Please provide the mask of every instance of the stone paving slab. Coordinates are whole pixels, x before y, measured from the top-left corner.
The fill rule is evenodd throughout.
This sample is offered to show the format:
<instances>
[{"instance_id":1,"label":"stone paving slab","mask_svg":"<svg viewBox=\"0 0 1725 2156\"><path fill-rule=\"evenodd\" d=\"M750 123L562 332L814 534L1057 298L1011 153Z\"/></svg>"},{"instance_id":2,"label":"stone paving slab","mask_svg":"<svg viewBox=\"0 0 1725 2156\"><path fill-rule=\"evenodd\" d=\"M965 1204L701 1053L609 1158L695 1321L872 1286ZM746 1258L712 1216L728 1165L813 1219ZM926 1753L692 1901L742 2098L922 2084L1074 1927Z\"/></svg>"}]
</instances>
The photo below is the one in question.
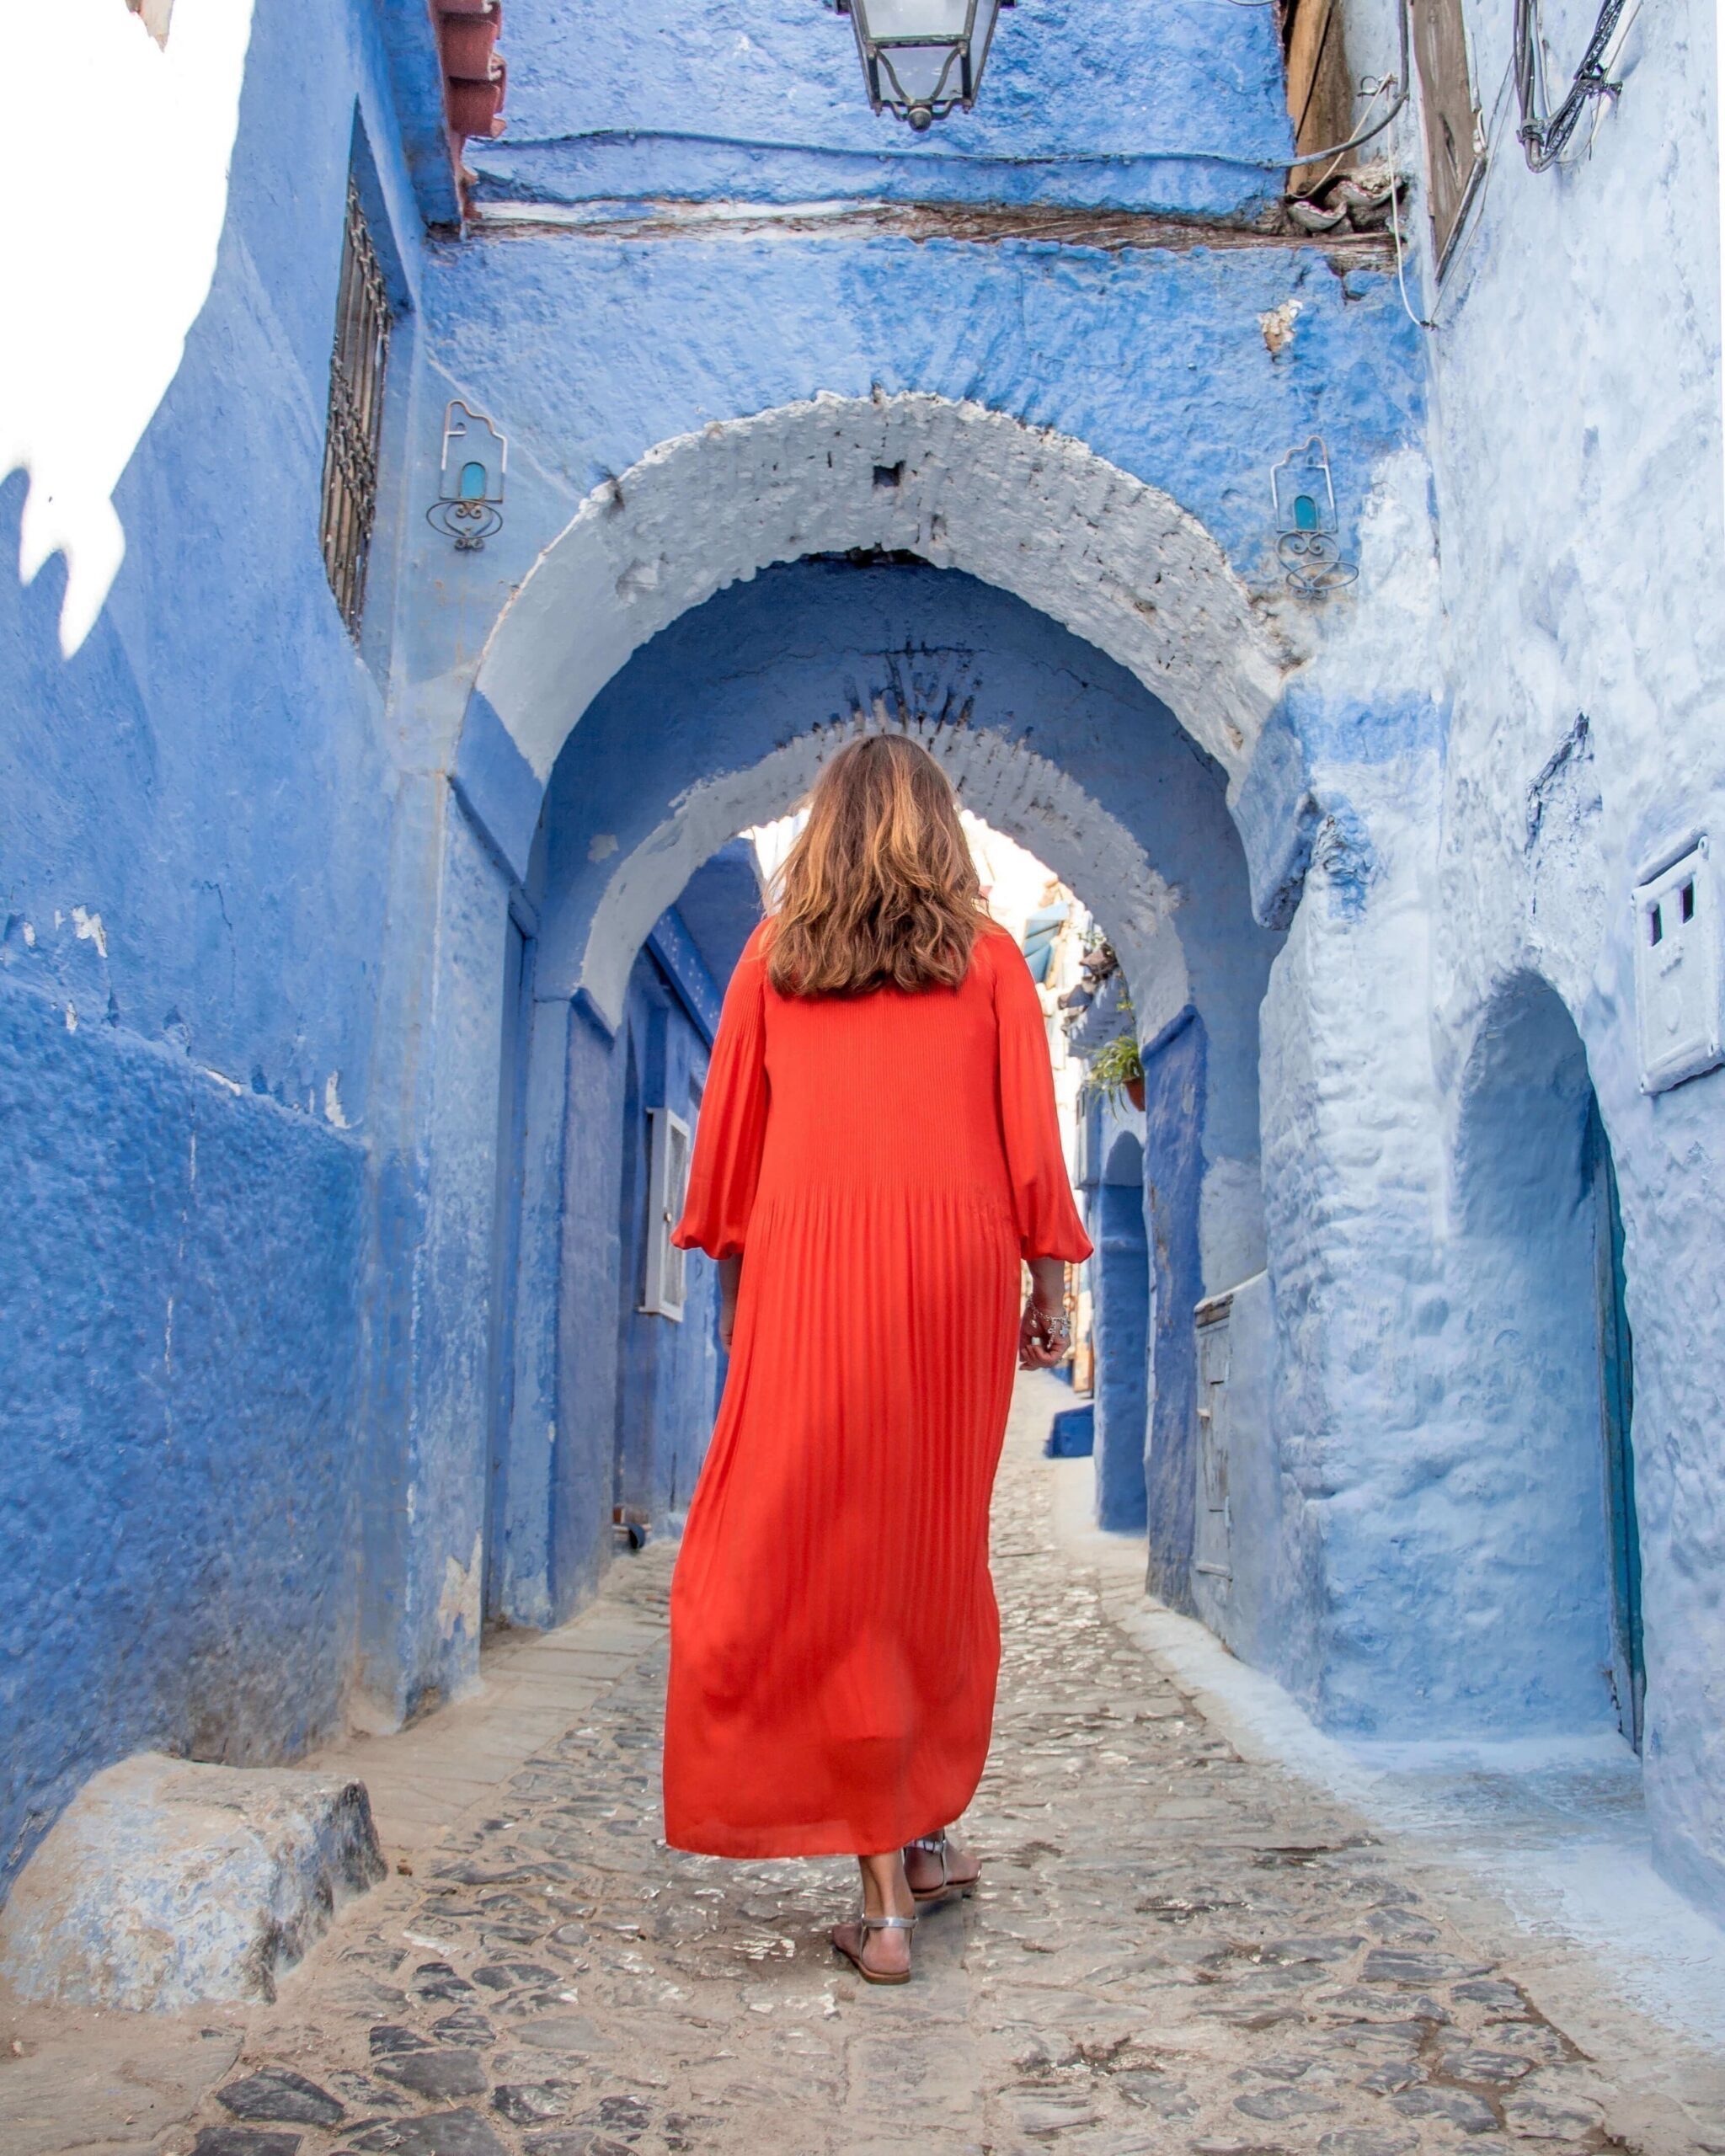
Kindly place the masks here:
<instances>
[{"instance_id":1,"label":"stone paving slab","mask_svg":"<svg viewBox=\"0 0 1725 2156\"><path fill-rule=\"evenodd\" d=\"M658 1752L670 1551L656 1548L617 1565L592 1617L616 1674L549 1734L536 1708L533 1746L448 1822L426 1830L387 1884L354 1907L270 2008L248 2016L241 2054L181 2125L142 2144L164 2156L681 2156L692 2150L841 2156L914 2150L972 2156L1054 2149L1081 2156L1396 2156L1498 2148L1534 2156L1725 2149L1725 2124L1625 2131L1613 2085L1505 1967L1452 1924L1359 1816L1236 1748L1106 1613L1103 1578L1075 1566L1051 1524L1049 1471L1035 1455L1047 1403L1031 1392L1016 1417L996 1513L995 1560L1007 1640L996 1746L967 1829L987 1860L984 1892L930 1918L916 1935L916 1982L897 1992L864 1988L830 1953L825 1929L852 1907L854 1870L845 1862L732 1864L670 1853L658 1839ZM501 1689L485 1717L462 1706L374 1749L393 1784L403 1758L446 1769L426 1812L455 1803L464 1724L494 1763L509 1753Z\"/></svg>"}]
</instances>

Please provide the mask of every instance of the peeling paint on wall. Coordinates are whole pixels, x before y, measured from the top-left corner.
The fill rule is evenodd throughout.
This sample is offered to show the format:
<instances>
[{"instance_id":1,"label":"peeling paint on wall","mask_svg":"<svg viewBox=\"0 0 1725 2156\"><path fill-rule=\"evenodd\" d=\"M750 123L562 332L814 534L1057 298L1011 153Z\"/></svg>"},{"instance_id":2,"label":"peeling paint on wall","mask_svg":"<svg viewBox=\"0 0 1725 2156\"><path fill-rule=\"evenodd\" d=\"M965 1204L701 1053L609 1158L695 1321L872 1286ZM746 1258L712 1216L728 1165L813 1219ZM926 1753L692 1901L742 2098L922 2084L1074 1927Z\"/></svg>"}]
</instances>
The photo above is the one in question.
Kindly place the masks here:
<instances>
[{"instance_id":1,"label":"peeling paint on wall","mask_svg":"<svg viewBox=\"0 0 1725 2156\"><path fill-rule=\"evenodd\" d=\"M1265 347L1274 359L1293 344L1294 323L1302 310L1302 303L1297 299L1291 298L1257 317Z\"/></svg>"},{"instance_id":2,"label":"peeling paint on wall","mask_svg":"<svg viewBox=\"0 0 1725 2156\"><path fill-rule=\"evenodd\" d=\"M437 1630L445 1641L453 1641L459 1630L470 1641L477 1641L480 1630L483 1575L483 1535L476 1534L471 1556L465 1566L454 1556L446 1557L443 1584L436 1610Z\"/></svg>"},{"instance_id":3,"label":"peeling paint on wall","mask_svg":"<svg viewBox=\"0 0 1725 2156\"><path fill-rule=\"evenodd\" d=\"M101 958L105 960L109 955L102 915L98 912L88 912L83 907L75 905L72 910L72 918L77 937L81 940L93 941Z\"/></svg>"}]
</instances>

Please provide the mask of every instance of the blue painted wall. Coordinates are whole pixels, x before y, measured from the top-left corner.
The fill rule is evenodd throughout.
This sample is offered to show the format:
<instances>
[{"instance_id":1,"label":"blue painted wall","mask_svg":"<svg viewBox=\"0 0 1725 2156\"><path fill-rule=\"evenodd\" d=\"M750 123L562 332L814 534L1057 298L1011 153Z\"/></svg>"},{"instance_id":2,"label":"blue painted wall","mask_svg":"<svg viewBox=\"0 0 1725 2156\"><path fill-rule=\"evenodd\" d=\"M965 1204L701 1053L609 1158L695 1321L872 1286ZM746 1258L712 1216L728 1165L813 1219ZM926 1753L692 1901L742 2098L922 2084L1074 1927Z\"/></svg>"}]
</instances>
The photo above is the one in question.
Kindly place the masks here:
<instances>
[{"instance_id":1,"label":"blue painted wall","mask_svg":"<svg viewBox=\"0 0 1725 2156\"><path fill-rule=\"evenodd\" d=\"M95 1018L68 1032L63 1004L8 982L0 988L0 1173L9 1194L4 1361L8 1437L0 1468L0 1562L10 1588L0 1641L0 1828L8 1872L88 1772L131 1751L156 1746L242 1764L293 1754L328 1726L340 1706L354 1617L359 1287L363 1155L355 1142L262 1095L230 1093L173 1047Z\"/></svg>"},{"instance_id":2,"label":"blue painted wall","mask_svg":"<svg viewBox=\"0 0 1725 2156\"><path fill-rule=\"evenodd\" d=\"M1099 11L1076 0L1052 0L1002 16L980 106L918 140L900 122L869 114L849 20L809 0L764 0L744 18L695 13L660 0L622 13L598 0L512 0L506 40L511 61L507 138L467 149L484 200L528 193L539 199L604 202L713 197L776 201L843 199L1030 202L1163 209L1211 216L1250 211L1280 188L1289 139L1274 11L1244 7L1225 17L1211 0L1128 11Z\"/></svg>"},{"instance_id":3,"label":"blue painted wall","mask_svg":"<svg viewBox=\"0 0 1725 2156\"><path fill-rule=\"evenodd\" d=\"M1257 1009L1280 937L1252 921L1242 858L1216 776L1163 709L1124 671L1018 601L951 571L812 561L774 569L685 615L623 667L569 738L547 792L539 994L568 996L576 985L590 927L612 880L691 786L750 768L877 698L948 723L979 766L976 787L1023 749L1054 760L1131 830L1177 894L1186 985L1215 1040L1204 1083L1205 1026L1178 1032L1151 1067L1167 1077L1154 1130L1162 1193L1159 1321L1171 1371L1159 1384L1157 1438L1170 1588L1190 1538L1191 1499L1178 1492L1178 1463L1191 1464L1191 1329L1198 1276L1200 1186L1207 1166L1222 1157L1250 1168L1257 1147ZM563 1187L564 1295L585 1308L632 1257L617 1240L618 1172L601 1136L623 1116L617 1054L590 1018L578 1018L570 1070L569 1143L579 1171ZM1103 1417L1120 1485L1108 1497L1109 1524L1144 1523L1149 1282L1114 1304L1114 1326L1133 1327L1134 1399ZM589 1405L615 1385L616 1344L584 1335L565 1346L558 1449L593 1465L606 1449ZM565 1608L601 1560L606 1525L572 1471L555 1608ZM1114 885L1092 836L1073 876L1102 920L1136 894ZM686 919L708 923L718 860L691 879ZM731 947L758 905L750 876L729 909ZM764 815L786 803L740 795Z\"/></svg>"},{"instance_id":4,"label":"blue painted wall","mask_svg":"<svg viewBox=\"0 0 1725 2156\"><path fill-rule=\"evenodd\" d=\"M615 1052L626 1058L637 1082L626 1089L619 1138L623 1185L618 1277L620 1337L617 1409L617 1501L654 1529L674 1524L686 1509L710 1432L720 1377L716 1333L717 1268L700 1251L686 1254L686 1305L681 1321L641 1310L648 1234L649 1109L667 1107L694 1130L706 1071L708 1044L651 957L643 953L632 976L625 1026Z\"/></svg>"},{"instance_id":5,"label":"blue painted wall","mask_svg":"<svg viewBox=\"0 0 1725 2156\"><path fill-rule=\"evenodd\" d=\"M1144 1458L1149 1540L1148 1581L1152 1592L1177 1609L1191 1608L1190 1573L1197 1497L1197 1353L1194 1310L1208 1285L1204 1278L1199 1232L1208 1089L1208 1038L1204 1018L1195 1012L1146 1058L1142 1198L1148 1221L1152 1283L1153 1335L1151 1351L1153 1390Z\"/></svg>"},{"instance_id":6,"label":"blue painted wall","mask_svg":"<svg viewBox=\"0 0 1725 2156\"><path fill-rule=\"evenodd\" d=\"M0 1885L85 1774L146 1744L236 1760L292 1756L336 1718L352 1662L365 1438L364 1149L395 782L383 723L392 549L385 536L372 632L357 654L329 598L318 542L322 436L345 186L357 99L377 153L366 189L397 233L391 272L404 310L418 282L416 222L393 142L382 59L368 13L318 0L291 15L260 8L254 26L215 279L177 371L115 495L126 552L94 628L69 659L59 648L60 557L27 588L0 574L0 1142L15 1209L0 1385L9 1403L0 1487L8 1602L0 1643ZM403 313L389 423L405 426L414 365L412 314ZM24 481L0 486L0 533L15 543Z\"/></svg>"},{"instance_id":7,"label":"blue painted wall","mask_svg":"<svg viewBox=\"0 0 1725 2156\"><path fill-rule=\"evenodd\" d=\"M1611 1689L1611 1583L1601 1420L1600 1339L1594 1239L1599 1227L1586 1145L1592 1091L1580 1035L1550 985L1525 976L1506 989L1480 1038L1461 1091L1444 1305L1428 1319L1451 1328L1464 1350L1429 1398L1420 1444L1384 1465L1371 1509L1348 1507L1329 1528L1338 1641L1330 1718L1366 1734L1407 1726L1408 1702L1439 1701L1446 1723L1507 1735L1616 1726ZM1385 1342L1386 1374L1398 1390L1395 1363L1419 1355L1425 1335ZM1373 1517L1393 1523L1394 1541L1386 1550Z\"/></svg>"},{"instance_id":8,"label":"blue painted wall","mask_svg":"<svg viewBox=\"0 0 1725 2156\"><path fill-rule=\"evenodd\" d=\"M678 898L675 910L701 957L714 987L721 996L748 938L763 915L763 897L752 844L740 836L729 842L694 873Z\"/></svg>"},{"instance_id":9,"label":"blue painted wall","mask_svg":"<svg viewBox=\"0 0 1725 2156\"><path fill-rule=\"evenodd\" d=\"M1327 438L1343 533L1351 543L1378 459L1418 436L1424 414L1417 335L1402 312L1391 270L1334 268L1321 251L1289 247L1129 248L1117 253L1022 240L985 245L855 236L843 244L799 237L628 242L558 236L486 239L430 249L427 304L434 360L454 384L482 385L486 408L511 432L510 508L505 533L471 562L423 549L443 584L427 600L495 612L592 488L623 472L660 441L825 392L850 397L910 390L975 402L1074 435L1112 463L1165 489L1205 525L1248 581L1279 587L1269 491L1269 464L1316 431ZM1273 354L1259 318L1292 304L1290 339Z\"/></svg>"},{"instance_id":10,"label":"blue painted wall","mask_svg":"<svg viewBox=\"0 0 1725 2156\"><path fill-rule=\"evenodd\" d=\"M968 399L1079 439L1166 492L1225 547L1283 628L1314 640L1236 807L1290 907L1311 864L1263 1032L1274 1262L1258 1321L1277 1326L1275 1634L1290 1681L1354 1730L1583 1720L1598 1705L1595 1486L1571 1374L1585 1282L1564 1145L1580 1097L1561 1058L1502 1065L1512 1127L1535 1110L1550 1171L1508 1226L1468 1195L1470 1161L1493 1159L1490 1042L1535 963L1578 1023L1618 1150L1647 1473L1650 1785L1661 1861L1715 1900L1724 1874L1717 1673L1717 1360L1713 1086L1644 1097L1635 1073L1627 915L1618 898L1669 831L1717 818L1717 610L1696 605L1693 565L1717 540L1717 263L1704 218L1641 264L1658 303L1624 313L1618 280L1621 202L1690 201L1711 188L1710 17L1685 0L1651 31L1591 164L1542 184L1500 183L1423 349L1386 266L1337 268L1323 247L915 239L834 219L816 233L606 237L606 219L720 196L836 204L1078 205L1236 218L1255 211L1286 138L1270 10L1187 0L1132 12L1037 4L1004 28L984 109L919 142L862 108L847 25L807 0L766 0L745 29L651 1L512 0L510 136L473 150L483 209L528 196L590 220L586 232L416 239L418 208L447 216L419 0L259 9L216 280L179 372L120 483L127 551L88 639L63 659L54 635L60 569L0 594L0 1075L29 1265L5 1353L23 1441L6 1452L5 1865L82 1774L142 1742L290 1754L335 1713L355 1652L386 1710L430 1702L477 1669L501 949L537 784L467 689L499 612L587 494L659 442L828 391ZM692 790L756 765L876 696L964 734L975 772L1016 755L1104 805L1173 887L1184 998L1159 1027L1146 1122L1158 1357L1148 1500L1172 1593L1189 1498L1189 1310L1220 1166L1258 1152L1258 1011L1278 944L1251 926L1236 832L1214 771L1137 685L996 592L930 571L782 567L677 622L622 669L582 720L553 780L527 899L542 906L508 1491L508 1598L534 1621L563 1613L592 1585L609 1547L627 1054L674 1019L640 973L619 1036L571 1002L585 937L613 872ZM374 147L366 181L401 309L371 605L356 653L325 591L315 531L325 382L355 100ZM1316 612L1290 609L1270 532L1268 464L1315 431L1327 441L1356 584ZM505 530L480 554L455 557L421 518L445 396L464 393L494 414L513 445ZM1599 763L1560 803L1541 790L1583 695L1598 706ZM510 810L499 836L443 776L471 749ZM1437 480L1449 531L1430 558L1429 359L1440 389ZM1599 404L1610 424L1574 430L1561 455L1525 414Z\"/></svg>"},{"instance_id":11,"label":"blue painted wall","mask_svg":"<svg viewBox=\"0 0 1725 2156\"><path fill-rule=\"evenodd\" d=\"M717 1271L700 1252L686 1254L686 1305L681 1323L638 1309L644 1287L649 1107L668 1105L694 1128L704 1080L714 1005L761 910L750 848L734 843L698 869L632 967L623 1022L613 1034L584 1002L559 1000L546 968L536 1009L526 1142L553 1166L528 1174L522 1262L517 1276L518 1399L510 1446L506 1613L524 1624L561 1620L594 1591L612 1553L612 1507L621 1502L654 1529L674 1528L686 1506L708 1440L724 1371L716 1335ZM538 852L549 867L535 885L549 915L562 904L558 885L574 850L545 842ZM653 949L686 953L705 982L681 985Z\"/></svg>"},{"instance_id":12,"label":"blue painted wall","mask_svg":"<svg viewBox=\"0 0 1725 2156\"><path fill-rule=\"evenodd\" d=\"M1108 1134L1104 1121L1103 1139L1108 1149L1101 1182L1092 1194L1089 1228L1096 1251L1089 1263L1096 1364L1094 1379L1097 1523L1110 1531L1140 1533L1146 1526L1145 1452L1151 1383L1151 1274L1145 1213L1142 1147L1130 1130Z\"/></svg>"}]
</instances>

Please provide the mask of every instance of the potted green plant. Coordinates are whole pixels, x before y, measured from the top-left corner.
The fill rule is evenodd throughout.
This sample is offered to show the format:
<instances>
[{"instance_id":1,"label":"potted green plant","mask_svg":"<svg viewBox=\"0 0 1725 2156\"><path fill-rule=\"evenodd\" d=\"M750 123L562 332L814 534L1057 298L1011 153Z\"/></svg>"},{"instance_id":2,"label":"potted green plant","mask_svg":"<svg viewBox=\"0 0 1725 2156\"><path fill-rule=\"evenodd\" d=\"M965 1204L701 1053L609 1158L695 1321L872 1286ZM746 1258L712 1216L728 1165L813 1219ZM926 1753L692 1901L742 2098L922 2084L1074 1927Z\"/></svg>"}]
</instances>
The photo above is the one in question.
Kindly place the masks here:
<instances>
[{"instance_id":1,"label":"potted green plant","mask_svg":"<svg viewBox=\"0 0 1725 2156\"><path fill-rule=\"evenodd\" d=\"M1116 1108L1123 1094L1135 1109L1143 1110L1146 1097L1144 1070L1136 1039L1132 1033L1123 1033L1106 1043L1089 1059L1085 1083L1087 1091L1100 1095L1111 1107Z\"/></svg>"}]
</instances>

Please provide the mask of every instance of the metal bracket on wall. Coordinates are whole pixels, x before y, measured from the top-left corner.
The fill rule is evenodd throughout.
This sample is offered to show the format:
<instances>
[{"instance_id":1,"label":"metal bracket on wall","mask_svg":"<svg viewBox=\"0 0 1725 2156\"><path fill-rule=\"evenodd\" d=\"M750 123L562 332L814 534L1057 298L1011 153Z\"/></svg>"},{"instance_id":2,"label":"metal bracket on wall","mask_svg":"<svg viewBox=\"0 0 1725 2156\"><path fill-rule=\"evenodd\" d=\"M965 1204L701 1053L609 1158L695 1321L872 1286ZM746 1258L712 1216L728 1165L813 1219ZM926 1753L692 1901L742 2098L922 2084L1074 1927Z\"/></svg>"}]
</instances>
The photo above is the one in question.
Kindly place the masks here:
<instances>
[{"instance_id":1,"label":"metal bracket on wall","mask_svg":"<svg viewBox=\"0 0 1725 2156\"><path fill-rule=\"evenodd\" d=\"M447 407L443 433L439 499L427 511L428 522L452 538L458 551L478 551L501 527L507 457L507 439L486 416L453 399Z\"/></svg>"},{"instance_id":2,"label":"metal bracket on wall","mask_svg":"<svg viewBox=\"0 0 1725 2156\"><path fill-rule=\"evenodd\" d=\"M1326 444L1316 435L1288 453L1271 471L1272 495L1278 534L1277 552L1290 585L1304 596L1318 597L1357 579L1358 566L1341 558L1337 534L1338 518Z\"/></svg>"}]
</instances>

